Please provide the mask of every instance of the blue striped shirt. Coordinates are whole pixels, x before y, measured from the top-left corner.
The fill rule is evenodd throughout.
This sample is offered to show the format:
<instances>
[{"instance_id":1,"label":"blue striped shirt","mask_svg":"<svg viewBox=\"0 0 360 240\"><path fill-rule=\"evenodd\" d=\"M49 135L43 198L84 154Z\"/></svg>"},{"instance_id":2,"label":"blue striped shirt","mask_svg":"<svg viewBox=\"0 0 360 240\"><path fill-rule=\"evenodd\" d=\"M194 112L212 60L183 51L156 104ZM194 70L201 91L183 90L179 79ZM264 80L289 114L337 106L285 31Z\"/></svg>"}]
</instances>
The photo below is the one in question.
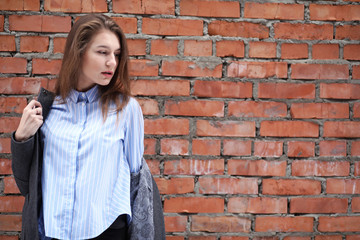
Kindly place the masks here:
<instances>
[{"instance_id":1,"label":"blue striped shirt","mask_svg":"<svg viewBox=\"0 0 360 240\"><path fill-rule=\"evenodd\" d=\"M144 149L143 142L144 138L143 117L140 106L134 98L130 98L129 102L118 115L115 110L115 103L110 105L106 121L103 120L99 98L98 87L96 86L86 92L79 92L72 90L63 105L60 97L56 97L48 117L41 128L44 144L44 155L42 176L43 210L45 233L47 237L62 239L86 239L93 238L99 235L111 225L120 214L127 214L131 220L130 193L130 172L137 172L141 167L141 161Z\"/></svg>"}]
</instances>

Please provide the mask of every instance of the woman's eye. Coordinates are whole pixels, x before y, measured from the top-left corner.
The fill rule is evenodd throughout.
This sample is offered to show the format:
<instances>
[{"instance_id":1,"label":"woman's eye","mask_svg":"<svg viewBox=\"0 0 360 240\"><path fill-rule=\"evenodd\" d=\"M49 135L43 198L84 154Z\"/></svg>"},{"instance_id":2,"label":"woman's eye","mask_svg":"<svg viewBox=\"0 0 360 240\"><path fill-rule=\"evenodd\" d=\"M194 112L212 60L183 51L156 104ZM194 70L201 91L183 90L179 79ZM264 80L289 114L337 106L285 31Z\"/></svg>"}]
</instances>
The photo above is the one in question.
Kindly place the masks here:
<instances>
[{"instance_id":1,"label":"woman's eye","mask_svg":"<svg viewBox=\"0 0 360 240\"><path fill-rule=\"evenodd\" d=\"M108 53L105 51L98 51L99 54L106 55Z\"/></svg>"}]
</instances>

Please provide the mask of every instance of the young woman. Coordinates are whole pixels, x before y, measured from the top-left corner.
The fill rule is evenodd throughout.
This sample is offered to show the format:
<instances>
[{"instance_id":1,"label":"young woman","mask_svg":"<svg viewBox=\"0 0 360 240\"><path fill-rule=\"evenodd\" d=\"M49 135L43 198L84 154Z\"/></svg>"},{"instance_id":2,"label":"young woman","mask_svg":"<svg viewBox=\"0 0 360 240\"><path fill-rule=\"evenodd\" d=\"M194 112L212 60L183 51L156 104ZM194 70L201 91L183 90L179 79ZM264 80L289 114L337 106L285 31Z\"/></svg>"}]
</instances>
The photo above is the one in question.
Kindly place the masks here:
<instances>
[{"instance_id":1,"label":"young woman","mask_svg":"<svg viewBox=\"0 0 360 240\"><path fill-rule=\"evenodd\" d=\"M82 17L76 21L67 38L61 69L54 94L42 89L37 101L33 99L25 108L19 125L12 137L13 172L20 191L26 197L23 212L22 239L129 239L164 239L164 226L160 199L156 185L143 158L144 144L143 118L140 106L135 99L130 96L130 82L128 74L128 56L125 36L120 28L111 18L104 15L91 14Z\"/></svg>"}]
</instances>

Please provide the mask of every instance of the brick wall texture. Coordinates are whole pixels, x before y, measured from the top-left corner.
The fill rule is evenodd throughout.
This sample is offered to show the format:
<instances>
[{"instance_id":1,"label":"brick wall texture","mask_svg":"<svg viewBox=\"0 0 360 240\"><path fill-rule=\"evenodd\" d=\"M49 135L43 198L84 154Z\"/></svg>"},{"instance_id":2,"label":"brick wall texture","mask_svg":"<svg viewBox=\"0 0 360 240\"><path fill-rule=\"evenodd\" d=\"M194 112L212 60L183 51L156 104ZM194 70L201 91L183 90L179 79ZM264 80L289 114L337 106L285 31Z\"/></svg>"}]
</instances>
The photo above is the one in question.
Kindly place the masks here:
<instances>
[{"instance_id":1,"label":"brick wall texture","mask_svg":"<svg viewBox=\"0 0 360 240\"><path fill-rule=\"evenodd\" d=\"M90 12L105 13L114 18L123 29L128 39L131 63L132 91L142 106L145 119L145 157L158 184L163 202L167 240L360 240L360 0L325 0L321 1L289 0L250 1L242 0L0 0L0 240L18 240L21 227L21 211L24 200L15 184L11 169L10 134L17 128L23 107L38 93L40 86L53 90L58 73L65 41L72 24L77 17Z\"/></svg>"}]
</instances>

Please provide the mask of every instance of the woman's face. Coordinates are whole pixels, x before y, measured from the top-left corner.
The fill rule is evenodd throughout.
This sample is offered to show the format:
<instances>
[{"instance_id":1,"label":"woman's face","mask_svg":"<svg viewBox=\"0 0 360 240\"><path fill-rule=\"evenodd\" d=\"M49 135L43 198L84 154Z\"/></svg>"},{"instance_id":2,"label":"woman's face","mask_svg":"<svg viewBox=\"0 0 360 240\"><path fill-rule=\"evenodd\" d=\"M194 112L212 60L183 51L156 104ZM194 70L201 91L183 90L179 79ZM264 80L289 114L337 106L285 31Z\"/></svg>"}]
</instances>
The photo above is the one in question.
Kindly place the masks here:
<instances>
[{"instance_id":1,"label":"woman's face","mask_svg":"<svg viewBox=\"0 0 360 240\"><path fill-rule=\"evenodd\" d=\"M118 64L118 57L120 53L120 45L118 37L112 32L108 30L102 30L98 33L97 33L89 43L82 58L82 62L80 75L77 88L78 91L86 91L88 90L97 84L104 86L109 84L113 76L115 71Z\"/></svg>"}]
</instances>

